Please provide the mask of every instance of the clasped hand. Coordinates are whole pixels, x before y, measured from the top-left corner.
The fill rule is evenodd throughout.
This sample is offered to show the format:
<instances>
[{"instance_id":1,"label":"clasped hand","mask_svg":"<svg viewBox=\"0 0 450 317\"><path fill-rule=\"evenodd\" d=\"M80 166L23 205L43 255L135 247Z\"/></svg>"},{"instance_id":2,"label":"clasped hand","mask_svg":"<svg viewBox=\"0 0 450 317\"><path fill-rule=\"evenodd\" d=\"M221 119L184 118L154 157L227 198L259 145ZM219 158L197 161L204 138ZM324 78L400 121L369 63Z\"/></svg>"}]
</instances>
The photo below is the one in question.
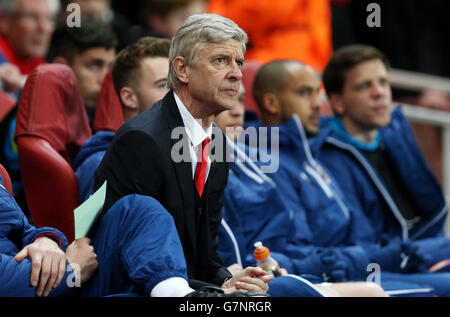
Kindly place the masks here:
<instances>
[{"instance_id":1,"label":"clasped hand","mask_svg":"<svg viewBox=\"0 0 450 317\"><path fill-rule=\"evenodd\" d=\"M266 293L269 288L267 283L273 279L273 275L269 275L262 269L258 267L248 267L233 275L233 277L224 282L222 286L223 291L228 294L239 291L244 292L249 292L247 291Z\"/></svg>"}]
</instances>

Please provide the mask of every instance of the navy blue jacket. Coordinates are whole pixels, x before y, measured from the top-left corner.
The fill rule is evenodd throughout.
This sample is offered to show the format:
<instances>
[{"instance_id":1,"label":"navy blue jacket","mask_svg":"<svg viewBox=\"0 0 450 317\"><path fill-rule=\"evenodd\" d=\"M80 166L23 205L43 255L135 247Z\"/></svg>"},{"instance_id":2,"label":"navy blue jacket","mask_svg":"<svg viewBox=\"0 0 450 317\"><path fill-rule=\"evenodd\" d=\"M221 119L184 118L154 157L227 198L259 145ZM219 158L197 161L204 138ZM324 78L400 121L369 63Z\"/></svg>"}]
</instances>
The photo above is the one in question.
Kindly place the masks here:
<instances>
[{"instance_id":1,"label":"navy blue jacket","mask_svg":"<svg viewBox=\"0 0 450 317\"><path fill-rule=\"evenodd\" d=\"M73 165L78 183L80 202L84 202L92 194L93 190L94 173L102 160L108 147L111 143L115 133L110 131L98 131L87 140L75 158Z\"/></svg>"},{"instance_id":2,"label":"navy blue jacket","mask_svg":"<svg viewBox=\"0 0 450 317\"><path fill-rule=\"evenodd\" d=\"M295 274L309 273L315 269L305 264L291 261L306 259L319 250L330 250L337 256L336 260L345 262L347 266L347 278L354 280L361 279L365 273L367 265L370 261L365 249L348 241L349 231L356 228L352 225L353 220L338 188L330 179L328 184L316 170L321 166L310 156L308 142L298 119L293 118L288 122L277 127L268 128L268 152L271 147L275 152L268 154L276 161L276 154L280 163L276 172L265 175L258 174L249 164L230 164L229 182L226 188L223 217L225 222L234 234L236 241L245 241L244 246L240 246L241 260L245 263L252 256L254 242L260 240L273 251L281 253L275 256L280 264ZM228 239L229 246L233 246L226 228L221 228L224 239ZM229 263L228 258L234 256L230 253L225 255L222 248L221 256ZM279 142L272 144L277 138L272 138L271 132L279 133ZM309 265L316 265L312 261Z\"/></svg>"},{"instance_id":3,"label":"navy blue jacket","mask_svg":"<svg viewBox=\"0 0 450 317\"><path fill-rule=\"evenodd\" d=\"M332 173L345 193L346 197L359 213L369 219L371 228L366 228L367 232L374 236L375 242L389 241L400 239L404 241L438 237L444 237L443 227L448 211L448 207L441 188L424 159L416 143L408 122L399 106L392 114L391 124L379 130L380 139L384 142L389 157L415 204L421 212L420 221L412 226L403 217L379 175L354 144L349 137L339 132L332 124L332 119L324 121L324 127L319 135L313 142L312 148L314 153L326 166Z\"/></svg>"}]
</instances>

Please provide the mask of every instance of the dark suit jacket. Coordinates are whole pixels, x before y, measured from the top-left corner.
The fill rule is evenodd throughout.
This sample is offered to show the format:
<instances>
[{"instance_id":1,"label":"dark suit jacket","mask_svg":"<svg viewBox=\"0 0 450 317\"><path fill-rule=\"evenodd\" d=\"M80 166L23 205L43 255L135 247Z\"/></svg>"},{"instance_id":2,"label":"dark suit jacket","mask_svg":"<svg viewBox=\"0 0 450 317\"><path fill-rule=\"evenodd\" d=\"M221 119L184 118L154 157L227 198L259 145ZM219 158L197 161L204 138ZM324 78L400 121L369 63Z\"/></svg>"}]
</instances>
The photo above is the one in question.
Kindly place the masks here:
<instances>
[{"instance_id":1,"label":"dark suit jacket","mask_svg":"<svg viewBox=\"0 0 450 317\"><path fill-rule=\"evenodd\" d=\"M192 166L190 161L175 163L171 155L172 150L188 156L188 138L172 90L150 109L125 123L117 132L112 143L95 173L94 191L107 180L107 191L104 211L108 210L121 197L132 193L153 196L172 214L183 247L191 286L195 288L201 284L193 280L198 280L218 285L231 276L216 251L218 243L218 230L222 217L221 212L225 187L228 179L228 164L223 160L212 163L203 196L204 202L202 210L195 208L195 188L192 175ZM171 138L172 131L181 132L183 133L174 133L175 140ZM210 146L214 148L214 136ZM186 145L184 154L181 145Z\"/></svg>"}]
</instances>

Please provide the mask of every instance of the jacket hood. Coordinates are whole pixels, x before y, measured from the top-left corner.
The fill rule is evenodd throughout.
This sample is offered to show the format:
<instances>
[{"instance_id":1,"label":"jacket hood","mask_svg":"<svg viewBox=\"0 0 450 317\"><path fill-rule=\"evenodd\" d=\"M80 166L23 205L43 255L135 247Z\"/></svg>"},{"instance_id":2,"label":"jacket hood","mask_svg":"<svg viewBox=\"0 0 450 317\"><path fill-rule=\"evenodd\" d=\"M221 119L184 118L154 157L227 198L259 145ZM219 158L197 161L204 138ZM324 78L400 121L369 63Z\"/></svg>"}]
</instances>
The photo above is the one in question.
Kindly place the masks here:
<instances>
[{"instance_id":1,"label":"jacket hood","mask_svg":"<svg viewBox=\"0 0 450 317\"><path fill-rule=\"evenodd\" d=\"M89 157L94 153L102 151L106 151L110 144L116 132L106 131L97 131L92 137L87 140L77 155L74 161L73 166L74 171Z\"/></svg>"}]
</instances>

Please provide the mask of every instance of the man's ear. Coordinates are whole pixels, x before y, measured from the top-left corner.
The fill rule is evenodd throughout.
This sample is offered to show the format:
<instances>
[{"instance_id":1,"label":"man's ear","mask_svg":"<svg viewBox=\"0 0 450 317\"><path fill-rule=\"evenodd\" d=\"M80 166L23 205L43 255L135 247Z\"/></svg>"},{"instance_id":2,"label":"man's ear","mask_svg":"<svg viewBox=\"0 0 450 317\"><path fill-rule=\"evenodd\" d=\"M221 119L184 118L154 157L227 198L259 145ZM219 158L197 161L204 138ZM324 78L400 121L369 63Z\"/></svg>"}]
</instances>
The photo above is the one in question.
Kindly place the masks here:
<instances>
[{"instance_id":1,"label":"man's ear","mask_svg":"<svg viewBox=\"0 0 450 317\"><path fill-rule=\"evenodd\" d=\"M278 115L281 111L280 102L278 97L273 93L265 93L262 98L263 107L266 111L272 115Z\"/></svg>"},{"instance_id":2,"label":"man's ear","mask_svg":"<svg viewBox=\"0 0 450 317\"><path fill-rule=\"evenodd\" d=\"M178 79L183 83L187 84L189 81L189 67L186 62L186 61L183 57L179 56L176 56L172 63L173 68Z\"/></svg>"},{"instance_id":3,"label":"man's ear","mask_svg":"<svg viewBox=\"0 0 450 317\"><path fill-rule=\"evenodd\" d=\"M64 57L60 56L56 56L55 58L54 56L53 63L59 63L67 65L69 65L69 64L68 60Z\"/></svg>"},{"instance_id":4,"label":"man's ear","mask_svg":"<svg viewBox=\"0 0 450 317\"><path fill-rule=\"evenodd\" d=\"M120 89L120 98L124 107L124 117L126 121L128 119L126 118L131 118L132 116L137 115L139 111L137 95L131 87L125 86Z\"/></svg>"},{"instance_id":5,"label":"man's ear","mask_svg":"<svg viewBox=\"0 0 450 317\"><path fill-rule=\"evenodd\" d=\"M337 93L330 93L329 96L330 107L335 114L340 115L344 114L345 110L343 103L343 99L341 94Z\"/></svg>"}]
</instances>

